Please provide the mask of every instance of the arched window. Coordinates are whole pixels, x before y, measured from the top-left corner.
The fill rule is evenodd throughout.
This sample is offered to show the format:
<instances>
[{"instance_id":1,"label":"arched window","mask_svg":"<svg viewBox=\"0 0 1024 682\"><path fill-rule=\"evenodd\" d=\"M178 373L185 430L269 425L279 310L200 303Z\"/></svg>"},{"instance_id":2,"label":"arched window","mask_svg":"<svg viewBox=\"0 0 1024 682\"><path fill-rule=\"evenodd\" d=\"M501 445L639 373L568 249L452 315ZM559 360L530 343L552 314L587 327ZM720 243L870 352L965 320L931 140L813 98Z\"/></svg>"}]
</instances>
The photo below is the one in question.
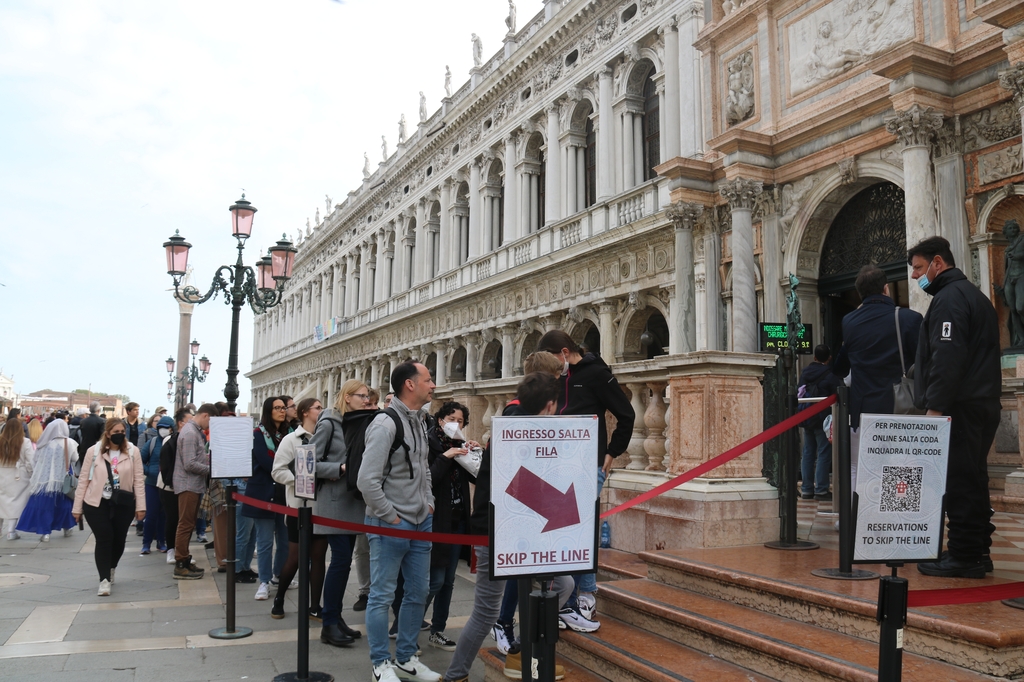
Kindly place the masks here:
<instances>
[{"instance_id":1,"label":"arched window","mask_svg":"<svg viewBox=\"0 0 1024 682\"><path fill-rule=\"evenodd\" d=\"M521 186L522 192L521 197L526 221L523 234L531 234L538 231L543 225L544 218L543 205L543 183L545 160L542 151L544 140L541 134L535 132L530 137L527 143L521 174L522 182Z\"/></svg>"},{"instance_id":2,"label":"arched window","mask_svg":"<svg viewBox=\"0 0 1024 682\"><path fill-rule=\"evenodd\" d=\"M593 121L588 117L586 124L585 161L585 192L584 207L590 207L596 203L596 166L597 162L596 147L596 136L595 127Z\"/></svg>"},{"instance_id":3,"label":"arched window","mask_svg":"<svg viewBox=\"0 0 1024 682\"><path fill-rule=\"evenodd\" d=\"M546 169L547 153L544 151L540 151L540 160L538 186L538 201L534 209L538 215L538 229L545 224L545 204L546 194L545 190L546 182Z\"/></svg>"},{"instance_id":4,"label":"arched window","mask_svg":"<svg viewBox=\"0 0 1024 682\"><path fill-rule=\"evenodd\" d=\"M660 163L660 106L658 92L652 77L654 73L653 67L645 78L643 91L644 105L643 146L644 180L650 180L658 174L652 169Z\"/></svg>"},{"instance_id":5,"label":"arched window","mask_svg":"<svg viewBox=\"0 0 1024 682\"><path fill-rule=\"evenodd\" d=\"M574 109L570 124L571 133L567 141L565 167L567 195L566 201L567 214L571 215L594 204L596 200L596 137L592 117L594 110L590 100L581 100Z\"/></svg>"},{"instance_id":6,"label":"arched window","mask_svg":"<svg viewBox=\"0 0 1024 682\"><path fill-rule=\"evenodd\" d=\"M504 202L504 187L502 162L498 159L493 159L488 167L483 190L483 211L480 223L482 232L483 252L488 253L501 247L503 236Z\"/></svg>"}]
</instances>

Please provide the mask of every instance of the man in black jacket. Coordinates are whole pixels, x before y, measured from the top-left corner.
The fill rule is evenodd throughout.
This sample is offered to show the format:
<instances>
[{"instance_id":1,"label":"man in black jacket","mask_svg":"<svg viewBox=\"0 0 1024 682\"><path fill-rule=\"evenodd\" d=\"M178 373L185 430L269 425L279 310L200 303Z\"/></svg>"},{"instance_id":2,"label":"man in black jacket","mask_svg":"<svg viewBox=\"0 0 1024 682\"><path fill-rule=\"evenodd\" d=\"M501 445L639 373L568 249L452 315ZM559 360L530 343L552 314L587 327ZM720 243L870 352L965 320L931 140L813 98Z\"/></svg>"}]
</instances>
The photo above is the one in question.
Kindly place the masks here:
<instances>
[{"instance_id":1,"label":"man in black jacket","mask_svg":"<svg viewBox=\"0 0 1024 682\"><path fill-rule=\"evenodd\" d=\"M79 432L81 438L78 449L79 453L79 462L83 461L86 451L96 443L102 436L105 424L104 420L98 415L100 406L97 400L89 403L89 416L82 420L80 425Z\"/></svg>"},{"instance_id":2,"label":"man in black jacket","mask_svg":"<svg viewBox=\"0 0 1024 682\"><path fill-rule=\"evenodd\" d=\"M832 447L823 429L824 411L804 422L802 426L803 446L801 462L802 498L829 502L832 498L829 489L829 476L831 465ZM839 380L832 372L828 364L831 354L830 348L824 344L820 344L814 348L814 360L801 372L798 384L805 389L803 397L828 397L835 393Z\"/></svg>"},{"instance_id":3,"label":"man in black jacket","mask_svg":"<svg viewBox=\"0 0 1024 682\"><path fill-rule=\"evenodd\" d=\"M915 403L930 416L948 415L951 422L945 503L948 520L948 548L939 561L918 564L919 571L929 576L984 578L986 571L992 571L989 555L993 526L988 487L987 458L1000 418L1001 373L998 318L991 301L956 268L948 241L940 237L930 237L908 251L908 261L912 268L912 276L926 293L933 297L923 324L917 349L915 375Z\"/></svg>"},{"instance_id":4,"label":"man in black jacket","mask_svg":"<svg viewBox=\"0 0 1024 682\"><path fill-rule=\"evenodd\" d=\"M833 371L839 378L852 374L850 385L851 461L851 486L856 490L860 417L861 413L878 414L892 414L894 406L893 385L899 382L905 369L909 370L913 361L922 319L921 314L906 308L896 309L885 274L878 266L870 264L861 268L855 282L856 289L862 300L861 305L842 319L843 344L833 363ZM899 334L897 334L897 318L899 322Z\"/></svg>"}]
</instances>

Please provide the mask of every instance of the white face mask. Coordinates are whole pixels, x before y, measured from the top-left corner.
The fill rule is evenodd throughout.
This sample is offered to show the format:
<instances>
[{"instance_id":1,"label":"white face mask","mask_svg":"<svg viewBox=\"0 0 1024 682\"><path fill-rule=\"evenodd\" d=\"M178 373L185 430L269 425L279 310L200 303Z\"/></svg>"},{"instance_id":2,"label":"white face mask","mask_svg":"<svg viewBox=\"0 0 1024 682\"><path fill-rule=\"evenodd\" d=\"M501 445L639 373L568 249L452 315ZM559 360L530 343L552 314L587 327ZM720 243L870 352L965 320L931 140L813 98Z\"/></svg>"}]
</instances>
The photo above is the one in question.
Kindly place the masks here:
<instances>
[{"instance_id":1,"label":"white face mask","mask_svg":"<svg viewBox=\"0 0 1024 682\"><path fill-rule=\"evenodd\" d=\"M444 422L443 430L447 436L453 440L465 441L466 439L461 431L457 422Z\"/></svg>"},{"instance_id":2,"label":"white face mask","mask_svg":"<svg viewBox=\"0 0 1024 682\"><path fill-rule=\"evenodd\" d=\"M171 433L170 429L169 429L165 427L160 427L162 428L158 428L158 432L161 437L167 437Z\"/></svg>"},{"instance_id":3,"label":"white face mask","mask_svg":"<svg viewBox=\"0 0 1024 682\"><path fill-rule=\"evenodd\" d=\"M566 376L568 373L570 366L568 359L563 356L563 365L562 376Z\"/></svg>"}]
</instances>

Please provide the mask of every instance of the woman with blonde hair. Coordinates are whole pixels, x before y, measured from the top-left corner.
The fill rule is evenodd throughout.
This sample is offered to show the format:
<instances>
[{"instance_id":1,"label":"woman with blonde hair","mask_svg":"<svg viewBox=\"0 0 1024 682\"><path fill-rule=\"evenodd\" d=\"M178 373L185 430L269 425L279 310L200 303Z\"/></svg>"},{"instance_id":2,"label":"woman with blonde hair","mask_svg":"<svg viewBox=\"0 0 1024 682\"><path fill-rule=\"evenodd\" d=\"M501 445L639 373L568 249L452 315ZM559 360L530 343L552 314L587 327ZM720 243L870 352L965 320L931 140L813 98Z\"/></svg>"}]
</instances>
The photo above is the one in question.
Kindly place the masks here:
<instances>
[{"instance_id":1,"label":"woman with blonde hair","mask_svg":"<svg viewBox=\"0 0 1024 682\"><path fill-rule=\"evenodd\" d=\"M37 444L43 433L43 426L38 418L34 418L28 423L27 428L28 433L27 434L33 448L37 447Z\"/></svg>"},{"instance_id":2,"label":"woman with blonde hair","mask_svg":"<svg viewBox=\"0 0 1024 682\"><path fill-rule=\"evenodd\" d=\"M100 579L97 596L110 596L115 570L124 551L127 533L133 518L142 521L146 514L144 468L138 448L127 439L125 422L118 419L107 419L100 441L88 449L84 456L80 480L76 492L72 513L76 522L84 515L93 533L95 540L94 556Z\"/></svg>"},{"instance_id":3,"label":"woman with blonde hair","mask_svg":"<svg viewBox=\"0 0 1024 682\"><path fill-rule=\"evenodd\" d=\"M72 517L72 502L63 492L64 479L72 464L78 460L77 443L71 439L68 425L63 419L56 419L47 426L39 440L33 458L29 500L17 524L17 530L41 535L44 542L50 541L50 532L63 529L66 537L77 523Z\"/></svg>"},{"instance_id":4,"label":"woman with blonde hair","mask_svg":"<svg viewBox=\"0 0 1024 682\"><path fill-rule=\"evenodd\" d=\"M29 499L29 486L32 469L33 444L25 437L16 416L10 422L11 428L5 428L0 434L0 518L3 522L3 530L8 540L14 540L20 537L15 530L15 526Z\"/></svg>"},{"instance_id":5,"label":"woman with blonde hair","mask_svg":"<svg viewBox=\"0 0 1024 682\"><path fill-rule=\"evenodd\" d=\"M377 413L376 406L371 405L367 386L359 380L349 380L343 385L333 409L322 411L310 442L316 447L317 459L316 477L320 486L314 508L314 515L352 523L362 523L365 512L365 503L355 497L355 483L350 484L346 472L347 453L350 447L362 448L355 440L365 429L360 427L359 420L369 418ZM314 525L314 536L325 535L332 557L324 579L321 642L336 646L344 646L361 636L360 632L349 628L341 616L342 600L348 580L356 536L355 532L327 526ZM325 560L325 555L319 555L319 562ZM314 562L318 560L318 555L314 550Z\"/></svg>"}]
</instances>

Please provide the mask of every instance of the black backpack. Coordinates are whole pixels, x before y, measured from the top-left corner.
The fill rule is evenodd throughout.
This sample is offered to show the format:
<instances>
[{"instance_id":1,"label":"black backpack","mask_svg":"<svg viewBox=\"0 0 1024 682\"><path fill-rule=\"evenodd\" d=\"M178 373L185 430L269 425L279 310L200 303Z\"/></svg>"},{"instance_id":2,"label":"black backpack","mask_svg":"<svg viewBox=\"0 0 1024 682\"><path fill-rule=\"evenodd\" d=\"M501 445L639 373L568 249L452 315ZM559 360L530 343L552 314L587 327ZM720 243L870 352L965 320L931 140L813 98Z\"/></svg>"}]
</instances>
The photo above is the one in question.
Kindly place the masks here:
<instances>
[{"instance_id":1,"label":"black backpack","mask_svg":"<svg viewBox=\"0 0 1024 682\"><path fill-rule=\"evenodd\" d=\"M363 497L357 486L358 473L361 466L365 447L365 430L380 412L388 415L395 424L396 430L394 439L389 450L388 459L384 474L385 480L392 469L391 456L400 448L404 449L406 461L410 472L410 480L413 476L410 451L404 439L404 427L398 413L392 408L388 407L381 411L376 410L364 410L347 414L343 421L344 434L346 445L346 488L358 499L362 501ZM333 432L328 442L333 442Z\"/></svg>"},{"instance_id":2,"label":"black backpack","mask_svg":"<svg viewBox=\"0 0 1024 682\"><path fill-rule=\"evenodd\" d=\"M176 448L178 440L179 432L175 431L169 438L166 443L163 443L160 453L160 460L159 464L161 477L165 486L173 488L173 477L176 461Z\"/></svg>"},{"instance_id":3,"label":"black backpack","mask_svg":"<svg viewBox=\"0 0 1024 682\"><path fill-rule=\"evenodd\" d=\"M813 429L821 428L827 415L830 414L830 410L824 410L804 421L800 426L804 428ZM825 378L823 375L817 382L805 384L805 393L803 397L807 398L826 397L826 394L821 391L819 385ZM818 402L810 402L806 403L799 403L797 409L798 413L816 405Z\"/></svg>"}]
</instances>

